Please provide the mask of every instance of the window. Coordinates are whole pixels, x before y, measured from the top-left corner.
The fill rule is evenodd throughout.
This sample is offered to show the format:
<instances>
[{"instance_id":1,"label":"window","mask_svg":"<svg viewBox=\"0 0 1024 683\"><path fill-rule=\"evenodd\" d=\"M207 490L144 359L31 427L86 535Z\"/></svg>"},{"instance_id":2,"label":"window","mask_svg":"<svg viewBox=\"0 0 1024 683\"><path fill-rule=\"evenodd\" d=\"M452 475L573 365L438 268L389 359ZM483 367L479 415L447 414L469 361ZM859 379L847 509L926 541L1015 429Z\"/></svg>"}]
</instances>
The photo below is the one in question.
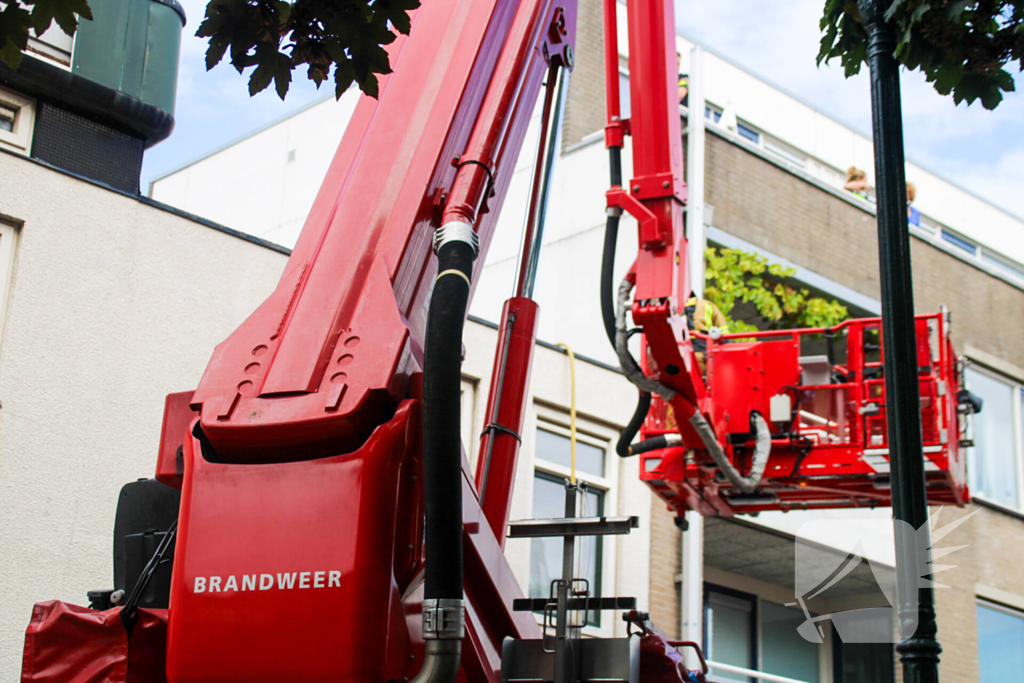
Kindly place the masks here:
<instances>
[{"instance_id":1,"label":"window","mask_svg":"<svg viewBox=\"0 0 1024 683\"><path fill-rule=\"evenodd\" d=\"M755 641L756 596L715 589L707 589L705 597L705 652L707 659L722 663L753 670L757 668ZM718 670L712 665L710 672L715 680L746 683L752 679L741 675Z\"/></svg>"},{"instance_id":2,"label":"window","mask_svg":"<svg viewBox=\"0 0 1024 683\"><path fill-rule=\"evenodd\" d=\"M1024 683L1024 614L992 603L978 601L976 608L980 683Z\"/></svg>"},{"instance_id":3,"label":"window","mask_svg":"<svg viewBox=\"0 0 1024 683\"><path fill-rule=\"evenodd\" d=\"M1022 451L1021 421L1022 417L1022 391L1019 385L973 366L965 371L966 387L984 401L982 411L972 417L969 433L975 445L969 450L968 473L972 495L1014 509L1020 509L1019 482Z\"/></svg>"},{"instance_id":4,"label":"window","mask_svg":"<svg viewBox=\"0 0 1024 683\"><path fill-rule=\"evenodd\" d=\"M755 144L760 144L761 134L749 126L741 122L737 122L737 133L741 136L749 140Z\"/></svg>"},{"instance_id":5,"label":"window","mask_svg":"<svg viewBox=\"0 0 1024 683\"><path fill-rule=\"evenodd\" d=\"M820 650L819 646L806 640L796 630L805 620L804 614L799 610L763 600L761 604L761 650L763 657L762 668L764 672L774 674L812 683L818 683L820 670L819 661Z\"/></svg>"},{"instance_id":6,"label":"window","mask_svg":"<svg viewBox=\"0 0 1024 683\"><path fill-rule=\"evenodd\" d=\"M976 245L957 235L947 230L943 229L941 232L941 236L942 240L955 246L973 255L976 255L977 251Z\"/></svg>"},{"instance_id":7,"label":"window","mask_svg":"<svg viewBox=\"0 0 1024 683\"><path fill-rule=\"evenodd\" d=\"M764 135L764 148L768 151L783 158L791 163L803 168L807 166L809 160L807 156L789 145L769 136Z\"/></svg>"},{"instance_id":8,"label":"window","mask_svg":"<svg viewBox=\"0 0 1024 683\"><path fill-rule=\"evenodd\" d=\"M27 155L29 151L34 121L34 101L7 90L0 89L0 146Z\"/></svg>"},{"instance_id":9,"label":"window","mask_svg":"<svg viewBox=\"0 0 1024 683\"><path fill-rule=\"evenodd\" d=\"M706 105L705 110L705 118L709 119L716 123L720 122L722 111L716 107L710 105Z\"/></svg>"},{"instance_id":10,"label":"window","mask_svg":"<svg viewBox=\"0 0 1024 683\"><path fill-rule=\"evenodd\" d=\"M1003 274L1020 281L1024 281L1024 269L1007 262L995 256L983 251L981 255L982 261L991 267Z\"/></svg>"},{"instance_id":11,"label":"window","mask_svg":"<svg viewBox=\"0 0 1024 683\"><path fill-rule=\"evenodd\" d=\"M565 516L565 483L571 468L571 443L568 430L561 425L541 420L535 434L535 466L532 514L533 518L556 518ZM577 480L587 484L587 491L578 501L577 516L600 516L612 513L605 511L609 492L609 482L605 477L606 455L609 442L578 431L576 448ZM551 593L551 582L562 576L562 540L558 538L531 538L530 554L529 597L548 597ZM577 544L575 576L587 579L591 596L601 596L603 584L607 579L605 567L605 544L610 542L602 537L578 537ZM601 612L590 612L587 625L599 628L602 624Z\"/></svg>"},{"instance_id":12,"label":"window","mask_svg":"<svg viewBox=\"0 0 1024 683\"><path fill-rule=\"evenodd\" d=\"M796 629L806 620L801 611L736 591L708 586L705 597L706 657L715 662L787 677L808 683L819 683L820 660L823 653L821 645L811 643L800 636ZM712 666L715 680L746 683L752 679L741 674Z\"/></svg>"},{"instance_id":13,"label":"window","mask_svg":"<svg viewBox=\"0 0 1024 683\"><path fill-rule=\"evenodd\" d=\"M14 126L18 111L18 108L0 102L0 131L13 132Z\"/></svg>"},{"instance_id":14,"label":"window","mask_svg":"<svg viewBox=\"0 0 1024 683\"><path fill-rule=\"evenodd\" d=\"M753 683L767 679L749 676L736 668L768 674L806 683L891 683L894 679L894 649L890 643L844 643L835 631L825 630L825 643L812 643L804 639L796 629L807 619L802 611L756 595L712 584L705 584L704 623L704 651L715 681L727 683Z\"/></svg>"},{"instance_id":15,"label":"window","mask_svg":"<svg viewBox=\"0 0 1024 683\"><path fill-rule=\"evenodd\" d=\"M30 31L28 42L28 50L34 54L44 56L66 68L70 68L74 39L68 35L54 22L43 34L37 35L34 30Z\"/></svg>"}]
</instances>

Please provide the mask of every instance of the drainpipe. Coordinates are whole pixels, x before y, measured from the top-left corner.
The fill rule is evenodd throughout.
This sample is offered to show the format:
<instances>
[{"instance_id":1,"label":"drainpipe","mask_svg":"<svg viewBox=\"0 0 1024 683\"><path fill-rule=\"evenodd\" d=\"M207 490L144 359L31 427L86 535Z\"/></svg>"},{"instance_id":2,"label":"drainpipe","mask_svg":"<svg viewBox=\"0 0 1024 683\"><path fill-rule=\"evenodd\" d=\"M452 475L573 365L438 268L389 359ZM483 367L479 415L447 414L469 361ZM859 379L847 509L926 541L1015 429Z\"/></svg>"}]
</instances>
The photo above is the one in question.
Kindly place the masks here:
<instances>
[{"instance_id":1,"label":"drainpipe","mask_svg":"<svg viewBox=\"0 0 1024 683\"><path fill-rule=\"evenodd\" d=\"M688 203L686 213L686 223L691 288L699 297L703 295L705 271L703 254L706 246L706 232L704 224L705 152L705 105L704 48L695 45L690 52L687 139L686 158L688 163L687 170ZM703 643L703 552L704 530L703 517L695 511L688 511L685 516L687 530L681 534L680 639ZM699 664L694 653L687 651L687 664L691 669L699 670Z\"/></svg>"}]
</instances>

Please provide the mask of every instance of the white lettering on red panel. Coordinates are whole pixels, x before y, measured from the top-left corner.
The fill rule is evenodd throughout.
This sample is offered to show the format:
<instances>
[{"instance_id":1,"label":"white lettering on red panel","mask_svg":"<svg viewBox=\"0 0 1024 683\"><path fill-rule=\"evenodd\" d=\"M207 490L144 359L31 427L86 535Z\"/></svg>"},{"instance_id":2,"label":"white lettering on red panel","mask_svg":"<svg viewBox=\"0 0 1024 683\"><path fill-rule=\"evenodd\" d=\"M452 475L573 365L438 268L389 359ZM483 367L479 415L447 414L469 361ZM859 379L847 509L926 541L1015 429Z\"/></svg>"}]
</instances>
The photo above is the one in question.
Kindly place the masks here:
<instances>
[{"instance_id":1,"label":"white lettering on red panel","mask_svg":"<svg viewBox=\"0 0 1024 683\"><path fill-rule=\"evenodd\" d=\"M264 574L253 574L218 576L196 576L193 585L193 593L240 592L253 591L331 588L341 588L341 572L336 570L323 570L323 571Z\"/></svg>"}]
</instances>

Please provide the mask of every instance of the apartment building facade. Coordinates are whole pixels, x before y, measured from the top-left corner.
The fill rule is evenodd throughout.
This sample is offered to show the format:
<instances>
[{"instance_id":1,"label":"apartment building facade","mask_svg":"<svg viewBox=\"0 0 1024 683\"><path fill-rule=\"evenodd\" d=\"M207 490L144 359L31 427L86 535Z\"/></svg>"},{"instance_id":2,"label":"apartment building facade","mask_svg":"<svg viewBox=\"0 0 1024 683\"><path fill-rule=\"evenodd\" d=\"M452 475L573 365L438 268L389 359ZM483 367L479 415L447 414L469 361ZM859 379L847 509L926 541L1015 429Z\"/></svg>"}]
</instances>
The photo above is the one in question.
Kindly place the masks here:
<instances>
[{"instance_id":1,"label":"apartment building facade","mask_svg":"<svg viewBox=\"0 0 1024 683\"><path fill-rule=\"evenodd\" d=\"M571 80L536 292L541 308L540 338L512 517L544 516L555 502L568 448L568 358L552 343L568 342L578 354L580 441L596 511L644 515L640 534L586 547L587 576L606 594L634 595L668 633L702 640L721 680L752 680L747 670L809 683L899 680L899 667L891 644L842 643L832 632L819 643L810 643L795 633L804 616L794 608L795 537L819 544L824 552L846 552L824 524L808 531L806 522L851 519L886 521L890 510L768 513L752 518L692 520L689 532L681 533L663 503L637 482L635 463L615 457L611 444L632 410L635 393L615 370L615 358L604 337L597 297L608 168L603 145L604 83L599 2L581 4L576 65ZM918 188L919 224L910 225L917 311L950 310L956 349L966 357L969 388L985 400L985 410L975 417L967 467L975 502L963 509L932 510L941 527L967 516L936 547L965 546L942 562L956 566L939 574L936 594L944 680L1006 681L1024 644L1024 593L1017 580L1024 529L1024 352L1018 341L1024 326L1024 222L916 164L908 163L907 176ZM692 206L704 206L690 249L706 244L755 251L798 272L795 278L816 293L842 301L857 316L880 314L874 204L842 189L846 166L873 167L870 138L688 39L677 38L683 63L705 104L681 109L688 138L701 137L702 166L689 170ZM337 103L329 98L152 182L152 197L290 247L317 187L304 180L322 175L358 96L350 91ZM472 307L464 372L464 440L471 458L481 428L500 304L511 293L531 168L529 149L520 160ZM819 613L887 605L895 556L890 535L862 553L865 561L834 596L819 605ZM540 544L509 544L508 554L525 590L536 592L546 576L547 551ZM623 221L615 266L624 273L636 252L635 222ZM624 93L628 91L628 55L623 54L619 76ZM621 631L606 620L589 628L594 634ZM265 200L257 213L246 199L255 193Z\"/></svg>"}]
</instances>

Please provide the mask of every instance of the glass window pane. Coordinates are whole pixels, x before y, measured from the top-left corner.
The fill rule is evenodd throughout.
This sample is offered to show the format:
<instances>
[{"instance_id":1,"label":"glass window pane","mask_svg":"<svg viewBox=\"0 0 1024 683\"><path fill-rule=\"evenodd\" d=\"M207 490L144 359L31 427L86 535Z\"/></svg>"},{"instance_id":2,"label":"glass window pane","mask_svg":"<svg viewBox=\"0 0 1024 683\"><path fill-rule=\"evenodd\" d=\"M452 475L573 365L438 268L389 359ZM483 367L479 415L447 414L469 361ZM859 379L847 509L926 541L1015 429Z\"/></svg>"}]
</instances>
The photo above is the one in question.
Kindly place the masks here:
<instances>
[{"instance_id":1,"label":"glass window pane","mask_svg":"<svg viewBox=\"0 0 1024 683\"><path fill-rule=\"evenodd\" d=\"M563 540L559 538L533 538L531 542L529 597L548 597L551 593L551 582L561 577ZM533 508L532 513L534 518L559 518L565 516L565 483L558 477L537 471L534 478ZM597 597L601 595L602 537L578 537L577 541L576 562L573 576L588 579L591 595ZM584 498L580 516L601 516L605 513L603 507L604 491L590 488ZM600 626L600 612L593 612L589 616L588 625Z\"/></svg>"},{"instance_id":2,"label":"glass window pane","mask_svg":"<svg viewBox=\"0 0 1024 683\"><path fill-rule=\"evenodd\" d=\"M819 645L806 641L796 630L805 620L803 613L798 610L762 600L760 613L762 641L761 650L763 659L761 671L812 683L819 683Z\"/></svg>"},{"instance_id":3,"label":"glass window pane","mask_svg":"<svg viewBox=\"0 0 1024 683\"><path fill-rule=\"evenodd\" d=\"M965 375L969 390L983 399L983 411L973 416L973 438L975 446L970 450L969 471L969 484L973 494L1012 508L1018 508L1017 473L1017 446L1014 431L1015 391L1011 385L995 378L968 368Z\"/></svg>"},{"instance_id":4,"label":"glass window pane","mask_svg":"<svg viewBox=\"0 0 1024 683\"><path fill-rule=\"evenodd\" d=\"M1024 618L979 604L977 610L978 655L980 672L980 683L1024 683Z\"/></svg>"},{"instance_id":5,"label":"glass window pane","mask_svg":"<svg viewBox=\"0 0 1024 683\"><path fill-rule=\"evenodd\" d=\"M545 430L537 429L536 457L568 468L571 467L571 441L568 437ZM576 446L576 466L578 471L598 476L604 476L604 449L583 442L577 439Z\"/></svg>"},{"instance_id":6,"label":"glass window pane","mask_svg":"<svg viewBox=\"0 0 1024 683\"><path fill-rule=\"evenodd\" d=\"M972 255L976 254L976 246L959 236L945 230L942 230L941 236L943 240L960 248L972 254Z\"/></svg>"},{"instance_id":7,"label":"glass window pane","mask_svg":"<svg viewBox=\"0 0 1024 683\"><path fill-rule=\"evenodd\" d=\"M737 132L743 137L755 143L758 143L760 139L760 134L756 131L741 123L737 123Z\"/></svg>"},{"instance_id":8,"label":"glass window pane","mask_svg":"<svg viewBox=\"0 0 1024 683\"><path fill-rule=\"evenodd\" d=\"M732 596L710 590L707 594L705 617L707 634L706 655L708 659L722 663L753 669L752 627L753 605L751 600ZM741 675L719 671L711 666L711 673L716 681L735 681L746 683L752 679Z\"/></svg>"}]
</instances>

